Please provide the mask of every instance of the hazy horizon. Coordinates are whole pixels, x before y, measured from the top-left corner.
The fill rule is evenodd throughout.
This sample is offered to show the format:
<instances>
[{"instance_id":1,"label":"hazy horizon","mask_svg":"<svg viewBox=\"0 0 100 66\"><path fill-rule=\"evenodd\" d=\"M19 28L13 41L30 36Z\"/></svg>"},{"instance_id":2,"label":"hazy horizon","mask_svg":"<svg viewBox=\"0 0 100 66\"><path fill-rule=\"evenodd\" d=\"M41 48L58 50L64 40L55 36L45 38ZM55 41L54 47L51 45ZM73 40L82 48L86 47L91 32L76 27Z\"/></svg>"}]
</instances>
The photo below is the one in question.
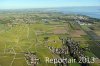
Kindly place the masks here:
<instances>
[{"instance_id":1,"label":"hazy horizon","mask_svg":"<svg viewBox=\"0 0 100 66\"><path fill-rule=\"evenodd\" d=\"M75 6L73 7L78 6L76 7L83 6L100 6L100 0L0 0L0 9L20 9L33 8L49 8L62 7L72 7Z\"/></svg>"}]
</instances>

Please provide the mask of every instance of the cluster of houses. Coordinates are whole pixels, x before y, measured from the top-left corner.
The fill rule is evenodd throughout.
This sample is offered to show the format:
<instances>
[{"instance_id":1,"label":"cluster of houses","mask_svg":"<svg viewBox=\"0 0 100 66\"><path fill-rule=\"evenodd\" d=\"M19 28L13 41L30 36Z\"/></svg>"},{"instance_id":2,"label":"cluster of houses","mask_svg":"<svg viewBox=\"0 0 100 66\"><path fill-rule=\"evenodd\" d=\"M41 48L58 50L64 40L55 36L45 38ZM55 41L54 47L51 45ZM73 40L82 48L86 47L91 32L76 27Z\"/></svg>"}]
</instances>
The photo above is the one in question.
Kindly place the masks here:
<instances>
[{"instance_id":1,"label":"cluster of houses","mask_svg":"<svg viewBox=\"0 0 100 66\"><path fill-rule=\"evenodd\" d=\"M62 48L56 48L49 46L47 47L54 53L59 55L64 54L68 54L68 47L67 49L64 45Z\"/></svg>"},{"instance_id":2,"label":"cluster of houses","mask_svg":"<svg viewBox=\"0 0 100 66\"><path fill-rule=\"evenodd\" d=\"M68 47L70 55L78 61L83 57L85 57L85 56L84 52L82 48L80 48L79 43L74 41L70 38L68 38L66 42L66 44Z\"/></svg>"},{"instance_id":3,"label":"cluster of houses","mask_svg":"<svg viewBox=\"0 0 100 66\"><path fill-rule=\"evenodd\" d=\"M79 20L75 21L80 25L92 25L92 23L86 22Z\"/></svg>"},{"instance_id":4,"label":"cluster of houses","mask_svg":"<svg viewBox=\"0 0 100 66\"><path fill-rule=\"evenodd\" d=\"M35 53L27 52L25 53L25 57L28 63L28 65L35 66L38 64L39 60L36 55Z\"/></svg>"}]
</instances>

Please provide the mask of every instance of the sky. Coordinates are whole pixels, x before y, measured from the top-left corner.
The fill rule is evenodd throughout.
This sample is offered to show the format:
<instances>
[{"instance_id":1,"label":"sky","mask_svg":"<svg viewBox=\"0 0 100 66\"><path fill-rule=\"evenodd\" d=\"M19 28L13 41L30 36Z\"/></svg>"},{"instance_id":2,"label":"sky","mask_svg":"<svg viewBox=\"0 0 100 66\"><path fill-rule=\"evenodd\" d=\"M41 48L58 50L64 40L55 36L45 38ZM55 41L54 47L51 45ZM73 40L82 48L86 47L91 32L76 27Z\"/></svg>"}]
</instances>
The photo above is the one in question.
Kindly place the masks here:
<instances>
[{"instance_id":1,"label":"sky","mask_svg":"<svg viewBox=\"0 0 100 66\"><path fill-rule=\"evenodd\" d=\"M100 0L0 0L0 9L16 9L29 8L44 8L57 7L62 7L75 6L100 6Z\"/></svg>"}]
</instances>

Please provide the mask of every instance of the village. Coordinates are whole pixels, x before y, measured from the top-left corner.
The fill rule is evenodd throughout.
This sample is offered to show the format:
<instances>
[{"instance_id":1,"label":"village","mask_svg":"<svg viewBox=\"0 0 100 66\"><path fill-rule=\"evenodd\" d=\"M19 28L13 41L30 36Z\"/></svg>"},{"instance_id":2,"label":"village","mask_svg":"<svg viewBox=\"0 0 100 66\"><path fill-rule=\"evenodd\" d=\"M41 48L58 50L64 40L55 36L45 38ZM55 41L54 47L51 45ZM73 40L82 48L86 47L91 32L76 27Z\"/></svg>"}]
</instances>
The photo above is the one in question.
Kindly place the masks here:
<instances>
[{"instance_id":1,"label":"village","mask_svg":"<svg viewBox=\"0 0 100 66\"><path fill-rule=\"evenodd\" d=\"M1 15L0 18L0 51L1 55L0 53L0 65L3 66L43 66L90 66L95 64L98 66L99 66L99 63L94 62L96 61L99 62L99 58L100 56L98 52L99 46L99 31L98 26L99 28L98 20L85 16L79 15L67 15L56 12L57 13L51 13L33 12L27 12L23 13L13 12L14 13L10 13L0 14ZM46 63L45 58L47 57L53 59L61 59L65 58L70 59L74 59L72 63L71 64L69 60L59 63ZM95 61L90 57L98 58ZM95 44L95 45L92 43L93 41ZM95 46L96 50L94 50L94 48ZM98 42L95 41L98 39Z\"/></svg>"}]
</instances>

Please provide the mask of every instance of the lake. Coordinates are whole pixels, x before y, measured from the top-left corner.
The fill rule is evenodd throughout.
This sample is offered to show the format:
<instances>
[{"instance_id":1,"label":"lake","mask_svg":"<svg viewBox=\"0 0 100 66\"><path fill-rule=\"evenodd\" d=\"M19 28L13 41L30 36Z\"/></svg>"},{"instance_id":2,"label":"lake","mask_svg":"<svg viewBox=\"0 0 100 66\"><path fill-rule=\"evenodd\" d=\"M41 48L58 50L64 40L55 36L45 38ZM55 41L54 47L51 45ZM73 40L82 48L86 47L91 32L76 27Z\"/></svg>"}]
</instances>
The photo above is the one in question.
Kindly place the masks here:
<instances>
[{"instance_id":1,"label":"lake","mask_svg":"<svg viewBox=\"0 0 100 66\"><path fill-rule=\"evenodd\" d=\"M11 11L16 11L14 12L18 11L22 12L27 11L25 12L29 11L27 12L32 11L46 11L53 12L51 11L56 12L61 12L65 14L76 14L89 16L95 18L99 18L100 20L100 6L87 6L89 7L86 6L82 7L65 7L51 8L39 8L33 9L35 8L31 9L16 9ZM6 10L0 10L0 12L9 11L10 9Z\"/></svg>"},{"instance_id":2,"label":"lake","mask_svg":"<svg viewBox=\"0 0 100 66\"><path fill-rule=\"evenodd\" d=\"M67 14L77 14L89 16L95 18L99 18L100 20L100 6L90 6L88 7L64 7L58 8L54 8L55 11L61 12Z\"/></svg>"}]
</instances>

